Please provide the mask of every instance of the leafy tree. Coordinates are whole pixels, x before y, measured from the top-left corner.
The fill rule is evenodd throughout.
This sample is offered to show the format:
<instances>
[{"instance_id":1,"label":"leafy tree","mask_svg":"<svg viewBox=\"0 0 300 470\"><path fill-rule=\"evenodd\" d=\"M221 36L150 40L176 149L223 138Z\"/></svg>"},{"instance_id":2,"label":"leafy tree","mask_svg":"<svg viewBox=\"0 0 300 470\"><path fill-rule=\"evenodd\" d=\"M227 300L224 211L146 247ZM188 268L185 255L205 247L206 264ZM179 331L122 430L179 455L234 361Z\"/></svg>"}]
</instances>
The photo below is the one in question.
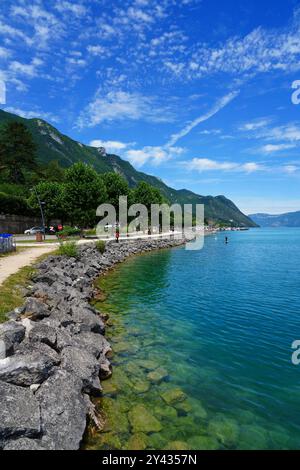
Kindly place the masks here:
<instances>
[{"instance_id":1,"label":"leafy tree","mask_svg":"<svg viewBox=\"0 0 300 470\"><path fill-rule=\"evenodd\" d=\"M7 170L9 181L18 184L23 183L25 179L24 175L26 171L33 171L36 167L36 148L31 133L24 124L14 121L9 123L0 130L0 169L3 171Z\"/></svg>"},{"instance_id":2,"label":"leafy tree","mask_svg":"<svg viewBox=\"0 0 300 470\"><path fill-rule=\"evenodd\" d=\"M64 219L64 214L62 205L63 197L63 187L60 183L54 182L48 182L44 181L46 182L41 182L35 187L35 191L32 191L28 201L31 208L39 211L39 203L37 198L37 194L42 202L44 203L43 207L46 223L47 226L51 219Z\"/></svg>"},{"instance_id":3,"label":"leafy tree","mask_svg":"<svg viewBox=\"0 0 300 470\"><path fill-rule=\"evenodd\" d=\"M92 167L80 162L75 164L66 170L65 181L63 195L63 207L67 219L81 227L95 226L96 221L96 210L99 205L107 201L107 195L104 183L102 179Z\"/></svg>"},{"instance_id":4,"label":"leafy tree","mask_svg":"<svg viewBox=\"0 0 300 470\"><path fill-rule=\"evenodd\" d=\"M166 202L162 195L158 189L143 181L138 184L138 185L133 191L133 195L134 203L139 203L145 205L147 208L149 212L151 208L151 204L161 204L165 202Z\"/></svg>"},{"instance_id":5,"label":"leafy tree","mask_svg":"<svg viewBox=\"0 0 300 470\"><path fill-rule=\"evenodd\" d=\"M105 185L108 198L107 201L111 204L118 210L119 202L119 196L127 196L129 206L131 203L131 192L128 185L127 181L123 177L117 173L110 172L102 175L103 180Z\"/></svg>"},{"instance_id":6,"label":"leafy tree","mask_svg":"<svg viewBox=\"0 0 300 470\"><path fill-rule=\"evenodd\" d=\"M65 179L65 170L62 168L57 160L52 160L44 167L43 172L43 177L48 181L63 183Z\"/></svg>"}]
</instances>

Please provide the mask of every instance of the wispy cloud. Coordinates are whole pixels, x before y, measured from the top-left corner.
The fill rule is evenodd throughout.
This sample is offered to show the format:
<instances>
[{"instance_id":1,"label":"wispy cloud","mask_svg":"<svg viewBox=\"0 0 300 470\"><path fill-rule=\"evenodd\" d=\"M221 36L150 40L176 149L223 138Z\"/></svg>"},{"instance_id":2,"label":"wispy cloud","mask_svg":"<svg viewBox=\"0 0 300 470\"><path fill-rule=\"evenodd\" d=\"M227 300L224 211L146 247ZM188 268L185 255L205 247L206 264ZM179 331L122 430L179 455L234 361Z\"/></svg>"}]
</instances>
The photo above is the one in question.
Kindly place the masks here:
<instances>
[{"instance_id":1,"label":"wispy cloud","mask_svg":"<svg viewBox=\"0 0 300 470\"><path fill-rule=\"evenodd\" d=\"M263 146L258 150L264 153L270 154L271 153L287 150L295 147L297 145L291 144L267 144Z\"/></svg>"},{"instance_id":2,"label":"wispy cloud","mask_svg":"<svg viewBox=\"0 0 300 470\"><path fill-rule=\"evenodd\" d=\"M172 135L167 145L171 146L177 143L178 140L182 138L188 134L197 126L201 123L206 121L216 114L234 99L239 93L239 91L232 91L218 100L212 108L206 113L200 116L184 127L181 131L177 133Z\"/></svg>"},{"instance_id":3,"label":"wispy cloud","mask_svg":"<svg viewBox=\"0 0 300 470\"><path fill-rule=\"evenodd\" d=\"M186 169L200 172L211 171L240 171L248 173L259 171L264 169L264 166L255 162L240 163L227 161L219 161L211 159L205 158L194 158L190 161L180 162Z\"/></svg>"},{"instance_id":4,"label":"wispy cloud","mask_svg":"<svg viewBox=\"0 0 300 470\"><path fill-rule=\"evenodd\" d=\"M26 110L15 107L5 107L4 109L5 111L28 119L39 118L56 123L60 121L59 117L53 114L48 112L44 112L38 109L30 110Z\"/></svg>"},{"instance_id":5,"label":"wispy cloud","mask_svg":"<svg viewBox=\"0 0 300 470\"><path fill-rule=\"evenodd\" d=\"M184 148L176 146L176 143L182 138L190 133L195 127L209 119L216 114L234 99L238 95L239 91L235 91L229 93L217 101L213 107L207 112L186 125L182 130L177 133L172 135L168 141L163 146L146 146L141 149L134 149L126 151L126 157L135 165L139 167L143 166L145 163L149 162L154 165L158 165L180 155L185 152Z\"/></svg>"},{"instance_id":6,"label":"wispy cloud","mask_svg":"<svg viewBox=\"0 0 300 470\"><path fill-rule=\"evenodd\" d=\"M142 120L152 122L171 122L174 118L173 113L167 108L159 107L155 99L156 98L144 96L138 93L130 93L122 91L112 91L103 96L99 90L95 97L83 111L80 115L77 123L79 127L91 127L106 121L109 122L121 120Z\"/></svg>"}]
</instances>

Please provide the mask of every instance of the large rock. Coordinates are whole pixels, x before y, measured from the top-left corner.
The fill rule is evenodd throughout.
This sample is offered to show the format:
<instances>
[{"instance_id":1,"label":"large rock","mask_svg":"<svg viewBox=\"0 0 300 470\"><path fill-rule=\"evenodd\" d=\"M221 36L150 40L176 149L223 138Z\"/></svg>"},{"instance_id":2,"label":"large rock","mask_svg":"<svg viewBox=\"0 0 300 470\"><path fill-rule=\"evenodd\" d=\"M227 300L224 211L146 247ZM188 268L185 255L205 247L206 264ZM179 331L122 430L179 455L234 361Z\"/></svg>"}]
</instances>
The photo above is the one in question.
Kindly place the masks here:
<instances>
[{"instance_id":1,"label":"large rock","mask_svg":"<svg viewBox=\"0 0 300 470\"><path fill-rule=\"evenodd\" d=\"M40 410L38 402L29 389L27 389L6 383L0 381L0 440L5 440L11 437L25 436L28 437L37 437L40 433L41 429L40 424Z\"/></svg>"},{"instance_id":2,"label":"large rock","mask_svg":"<svg viewBox=\"0 0 300 470\"><path fill-rule=\"evenodd\" d=\"M49 356L37 352L33 352L26 354L19 354L0 360L0 381L7 382L16 385L27 387L33 384L38 384L43 382L49 375L56 362Z\"/></svg>"},{"instance_id":3,"label":"large rock","mask_svg":"<svg viewBox=\"0 0 300 470\"><path fill-rule=\"evenodd\" d=\"M37 320L50 316L51 313L46 304L41 301L40 301L33 297L30 297L26 300L25 305L25 309L23 315L24 317L28 317L32 319L33 320Z\"/></svg>"},{"instance_id":4,"label":"large rock","mask_svg":"<svg viewBox=\"0 0 300 470\"><path fill-rule=\"evenodd\" d=\"M34 450L32 451L41 450L46 450L44 446L43 448L40 440L35 439L23 438L19 438L21 439L13 440L9 441L8 444L5 445L4 450L10 450L14 451L25 450Z\"/></svg>"},{"instance_id":5,"label":"large rock","mask_svg":"<svg viewBox=\"0 0 300 470\"><path fill-rule=\"evenodd\" d=\"M56 343L57 336L57 332L56 329L51 326L47 325L46 323L38 322L33 327L30 331L28 336L30 341L33 342L40 343L38 342L44 343L50 346L51 347L55 347Z\"/></svg>"},{"instance_id":6,"label":"large rock","mask_svg":"<svg viewBox=\"0 0 300 470\"><path fill-rule=\"evenodd\" d=\"M24 339L25 335L25 327L20 323L12 320L0 325L0 339L4 344L5 354L7 355L12 354L14 350L14 346L19 343Z\"/></svg>"},{"instance_id":7,"label":"large rock","mask_svg":"<svg viewBox=\"0 0 300 470\"><path fill-rule=\"evenodd\" d=\"M86 426L87 404L81 392L82 386L82 382L79 378L65 370L58 369L47 381L43 383L35 395L41 406L41 419L42 431L46 438L53 442L55 450L76 450L79 448Z\"/></svg>"},{"instance_id":8,"label":"large rock","mask_svg":"<svg viewBox=\"0 0 300 470\"><path fill-rule=\"evenodd\" d=\"M102 389L101 388L99 377L100 365L96 358L87 351L70 346L63 349L61 356L62 360L61 365L62 368L75 375L82 380L84 392L95 395L99 395Z\"/></svg>"},{"instance_id":9,"label":"large rock","mask_svg":"<svg viewBox=\"0 0 300 470\"><path fill-rule=\"evenodd\" d=\"M103 322L98 315L95 314L91 308L79 304L72 307L72 312L71 316L73 321L79 324L82 332L84 331L97 333L104 334L105 330L105 326Z\"/></svg>"}]
</instances>

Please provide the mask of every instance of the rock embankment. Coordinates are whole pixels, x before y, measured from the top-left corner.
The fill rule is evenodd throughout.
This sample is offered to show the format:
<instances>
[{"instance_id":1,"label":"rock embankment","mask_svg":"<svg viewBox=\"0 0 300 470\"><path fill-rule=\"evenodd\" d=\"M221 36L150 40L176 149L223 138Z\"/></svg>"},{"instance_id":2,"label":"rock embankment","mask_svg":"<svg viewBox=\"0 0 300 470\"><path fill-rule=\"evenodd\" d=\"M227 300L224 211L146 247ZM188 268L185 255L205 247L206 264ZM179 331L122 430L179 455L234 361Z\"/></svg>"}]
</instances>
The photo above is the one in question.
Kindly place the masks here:
<instances>
[{"instance_id":1,"label":"rock embankment","mask_svg":"<svg viewBox=\"0 0 300 470\"><path fill-rule=\"evenodd\" d=\"M153 240L119 243L108 243L103 255L92 245L82 248L78 259L52 256L38 265L38 271L26 293L26 299L23 306L8 314L9 321L0 326L0 352L3 356L0 360L0 448L6 450L40 449L65 450L78 449L85 431L88 414L97 421L91 397L101 395L101 381L111 375L111 366L109 360L110 346L104 336L106 318L91 306L90 302L94 295L93 281L101 274L131 255L156 249L172 247L181 244L181 240Z\"/></svg>"}]
</instances>

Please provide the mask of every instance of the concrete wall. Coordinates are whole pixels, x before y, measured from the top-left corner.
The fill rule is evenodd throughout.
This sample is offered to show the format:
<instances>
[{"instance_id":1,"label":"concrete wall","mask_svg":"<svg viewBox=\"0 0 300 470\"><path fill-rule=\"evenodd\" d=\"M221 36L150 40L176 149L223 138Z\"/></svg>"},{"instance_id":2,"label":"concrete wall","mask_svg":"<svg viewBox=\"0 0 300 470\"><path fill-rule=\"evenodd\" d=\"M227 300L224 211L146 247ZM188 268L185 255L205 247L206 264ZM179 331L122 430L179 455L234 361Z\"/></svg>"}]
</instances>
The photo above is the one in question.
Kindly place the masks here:
<instances>
[{"instance_id":1,"label":"concrete wall","mask_svg":"<svg viewBox=\"0 0 300 470\"><path fill-rule=\"evenodd\" d=\"M41 217L29 217L25 216L15 215L0 214L0 233L22 234L25 230L30 228L34 226L42 226ZM61 223L58 220L56 221L51 221L55 224Z\"/></svg>"}]
</instances>

